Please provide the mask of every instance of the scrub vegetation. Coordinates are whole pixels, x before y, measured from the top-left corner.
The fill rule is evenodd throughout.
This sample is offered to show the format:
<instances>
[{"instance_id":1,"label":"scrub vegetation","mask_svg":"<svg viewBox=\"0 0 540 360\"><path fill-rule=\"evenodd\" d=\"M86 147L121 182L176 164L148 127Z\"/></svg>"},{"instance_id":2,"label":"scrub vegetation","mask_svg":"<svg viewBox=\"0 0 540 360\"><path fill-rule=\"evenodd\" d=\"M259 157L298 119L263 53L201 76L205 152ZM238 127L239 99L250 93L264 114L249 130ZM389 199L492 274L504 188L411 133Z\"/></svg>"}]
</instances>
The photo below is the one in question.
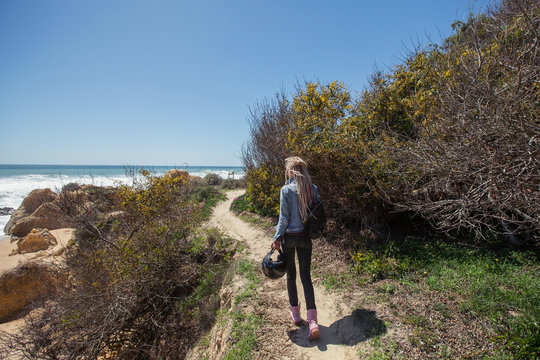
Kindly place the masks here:
<instances>
[{"instance_id":1,"label":"scrub vegetation","mask_svg":"<svg viewBox=\"0 0 540 360\"><path fill-rule=\"evenodd\" d=\"M196 339L205 334L214 323L220 306L219 291L235 250L232 240L217 230L200 226L211 216L213 206L224 196L218 184L209 185L209 181L190 177L187 173L179 171L170 176L157 176L144 169L132 174L132 183L105 189L110 199L106 206L89 206L85 200L90 195L78 187L66 188L61 194L63 211L77 226L75 243L66 251L66 264L57 270L62 275L56 283L54 296L48 295L40 309L31 313L24 328L18 335L3 335L1 340L3 356L14 350L31 359L88 358L144 359L152 358L182 359ZM98 187L91 187L93 197L102 190Z\"/></svg>"},{"instance_id":2,"label":"scrub vegetation","mask_svg":"<svg viewBox=\"0 0 540 360\"><path fill-rule=\"evenodd\" d=\"M231 260L237 251L233 240L218 230L201 226L212 215L214 206L224 198L223 190L246 186L246 194L234 200L230 209L256 223L267 223L279 213L279 190L284 182L284 158L294 155L304 158L321 195L328 218L327 233L314 244L313 272L327 291L342 292L341 298L357 302L362 314L384 314L384 321L374 316L361 318L370 330L355 342L360 359L535 359L540 351L540 82L540 8L536 0L503 0L496 8L453 25L453 33L441 44L428 44L409 53L403 62L387 72L374 72L367 88L357 95L340 82L305 82L290 95L283 93L252 106L250 114L250 139L241 152L247 175L240 181L212 176L196 179L179 170L170 176L157 176L145 170L132 171L132 183L110 188L69 184L61 191L61 208L77 229L75 241L66 249L65 263L48 273L55 277L42 298L27 306L34 309L18 335L0 334L0 358L15 353L33 359L113 358L118 359L182 359L195 343L211 348L209 330L222 322L231 324L225 359L251 359L257 354L275 354L275 343L258 338L268 321L286 331L289 321L273 310L277 300L273 289L261 286L253 260ZM231 274L242 280L243 287L228 302L229 312L220 311L220 292ZM276 335L267 331L266 338L274 340Z\"/></svg>"},{"instance_id":3,"label":"scrub vegetation","mask_svg":"<svg viewBox=\"0 0 540 360\"><path fill-rule=\"evenodd\" d=\"M356 99L344 84L336 81L330 83L310 82L300 85L291 96L281 93L252 107L250 116L251 136L243 151L249 200L259 213L278 215L279 189L284 180L283 159L295 154L307 160L314 181L320 188L330 215L338 222L354 229L370 228L374 231L384 231L382 225L409 214L415 214L429 221L442 231L452 234L458 231L472 232L481 239L488 232L507 235L513 242L538 241L540 230L540 139L539 104L540 100L538 38L540 19L538 2L529 0L506 0L497 9L453 25L454 33L440 45L433 44L417 49L388 73L374 72L368 87Z\"/></svg>"},{"instance_id":4,"label":"scrub vegetation","mask_svg":"<svg viewBox=\"0 0 540 360\"><path fill-rule=\"evenodd\" d=\"M374 72L368 87L356 97L342 82L305 82L290 95L282 93L253 105L250 115L250 139L243 149L243 161L246 169L247 193L233 203L233 209L276 217L279 212L279 190L284 182L284 158L298 155L307 161L313 181L319 188L329 218L326 242L339 248L347 255L350 275L373 291L373 299L387 302L396 308L406 293L437 294L438 323L431 313L416 313L411 305L409 317L395 310L402 322L416 329L407 343L398 342L389 347L375 351L370 358L445 358L535 358L540 351L540 278L538 261L540 240L540 55L539 48L540 8L536 0L506 0L484 14L471 15L467 21L453 23L453 33L441 44L431 44L415 50L388 72ZM485 343L479 340L459 349L458 343L441 335L444 326L454 326L457 322L463 331L477 331L490 345L480 350ZM325 273L325 267L316 267L326 287L336 289L348 286L350 276Z\"/></svg>"}]
</instances>

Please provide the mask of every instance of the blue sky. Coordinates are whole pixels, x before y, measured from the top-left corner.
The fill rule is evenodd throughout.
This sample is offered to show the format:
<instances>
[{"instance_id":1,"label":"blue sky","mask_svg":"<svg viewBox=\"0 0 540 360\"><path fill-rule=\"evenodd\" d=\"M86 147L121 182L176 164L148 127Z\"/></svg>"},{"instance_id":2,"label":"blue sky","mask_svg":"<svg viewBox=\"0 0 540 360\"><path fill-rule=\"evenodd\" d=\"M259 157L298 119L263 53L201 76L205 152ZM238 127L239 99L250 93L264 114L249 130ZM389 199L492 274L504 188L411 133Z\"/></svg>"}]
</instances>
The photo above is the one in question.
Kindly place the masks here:
<instances>
[{"instance_id":1,"label":"blue sky","mask_svg":"<svg viewBox=\"0 0 540 360\"><path fill-rule=\"evenodd\" d=\"M290 94L299 81L342 81L354 92L361 92L374 68L387 69L402 60L407 48L418 42L425 44L428 35L436 43L451 33L451 24L456 20L466 20L469 9L478 11L495 2L486 0L382 0L376 1L260 0L175 0L93 0L89 1L55 0L0 0L0 123L1 139L0 164L75 164L218 165L241 165L240 148L249 138L248 109L259 100L271 97L282 88Z\"/></svg>"}]
</instances>

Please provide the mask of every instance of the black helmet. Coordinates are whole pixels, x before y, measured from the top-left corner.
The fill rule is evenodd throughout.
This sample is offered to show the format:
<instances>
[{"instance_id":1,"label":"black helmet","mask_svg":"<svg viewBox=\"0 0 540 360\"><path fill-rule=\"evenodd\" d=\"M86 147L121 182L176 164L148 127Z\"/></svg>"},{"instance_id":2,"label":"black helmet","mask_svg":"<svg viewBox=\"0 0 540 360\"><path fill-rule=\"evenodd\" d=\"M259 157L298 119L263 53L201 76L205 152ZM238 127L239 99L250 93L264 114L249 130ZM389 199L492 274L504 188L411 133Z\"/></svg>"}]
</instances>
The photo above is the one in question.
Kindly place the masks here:
<instances>
[{"instance_id":1,"label":"black helmet","mask_svg":"<svg viewBox=\"0 0 540 360\"><path fill-rule=\"evenodd\" d=\"M271 256L274 252L273 248L264 258L261 264L261 270L268 278L273 279L277 279L283 276L286 272L286 264L285 257L283 253L280 248L277 260L272 260Z\"/></svg>"}]
</instances>

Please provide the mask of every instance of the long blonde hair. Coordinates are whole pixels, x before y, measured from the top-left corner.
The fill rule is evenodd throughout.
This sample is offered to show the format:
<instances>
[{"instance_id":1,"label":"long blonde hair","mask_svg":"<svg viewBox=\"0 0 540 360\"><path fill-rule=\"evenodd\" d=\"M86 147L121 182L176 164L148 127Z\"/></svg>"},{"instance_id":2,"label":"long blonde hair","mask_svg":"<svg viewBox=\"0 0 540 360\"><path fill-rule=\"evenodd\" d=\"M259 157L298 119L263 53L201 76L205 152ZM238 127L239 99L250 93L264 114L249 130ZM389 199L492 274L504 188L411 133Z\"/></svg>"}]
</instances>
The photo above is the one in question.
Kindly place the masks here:
<instances>
[{"instance_id":1,"label":"long blonde hair","mask_svg":"<svg viewBox=\"0 0 540 360\"><path fill-rule=\"evenodd\" d=\"M294 156L285 159L285 178L287 183L289 178L288 173L292 172L294 180L297 186L299 201L299 211L303 220L307 219L309 205L314 201L314 196L311 178L307 170L307 163L299 157Z\"/></svg>"}]
</instances>

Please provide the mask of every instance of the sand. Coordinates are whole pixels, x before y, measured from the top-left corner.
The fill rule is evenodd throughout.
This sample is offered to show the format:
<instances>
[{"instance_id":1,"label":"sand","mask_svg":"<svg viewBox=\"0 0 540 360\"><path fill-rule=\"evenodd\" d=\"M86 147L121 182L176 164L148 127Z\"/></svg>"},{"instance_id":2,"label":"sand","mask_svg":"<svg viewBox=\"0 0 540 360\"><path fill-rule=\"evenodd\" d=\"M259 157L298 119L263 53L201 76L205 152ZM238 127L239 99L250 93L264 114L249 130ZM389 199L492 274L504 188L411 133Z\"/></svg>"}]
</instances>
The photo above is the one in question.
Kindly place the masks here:
<instances>
[{"instance_id":1,"label":"sand","mask_svg":"<svg viewBox=\"0 0 540 360\"><path fill-rule=\"evenodd\" d=\"M10 255L13 251L17 249L16 242L11 242L9 236L5 236L0 239L0 273L14 269L18 264L24 262L26 259L24 255L19 254L11 256Z\"/></svg>"},{"instance_id":2,"label":"sand","mask_svg":"<svg viewBox=\"0 0 540 360\"><path fill-rule=\"evenodd\" d=\"M68 228L52 230L50 232L57 240L57 245L46 250L33 253L11 255L13 251L18 248L16 242L11 242L9 236L4 236L0 238L0 274L11 270L24 262L44 257L50 257L50 255L55 254L61 251L61 249L65 248L73 236L74 229Z\"/></svg>"}]
</instances>

